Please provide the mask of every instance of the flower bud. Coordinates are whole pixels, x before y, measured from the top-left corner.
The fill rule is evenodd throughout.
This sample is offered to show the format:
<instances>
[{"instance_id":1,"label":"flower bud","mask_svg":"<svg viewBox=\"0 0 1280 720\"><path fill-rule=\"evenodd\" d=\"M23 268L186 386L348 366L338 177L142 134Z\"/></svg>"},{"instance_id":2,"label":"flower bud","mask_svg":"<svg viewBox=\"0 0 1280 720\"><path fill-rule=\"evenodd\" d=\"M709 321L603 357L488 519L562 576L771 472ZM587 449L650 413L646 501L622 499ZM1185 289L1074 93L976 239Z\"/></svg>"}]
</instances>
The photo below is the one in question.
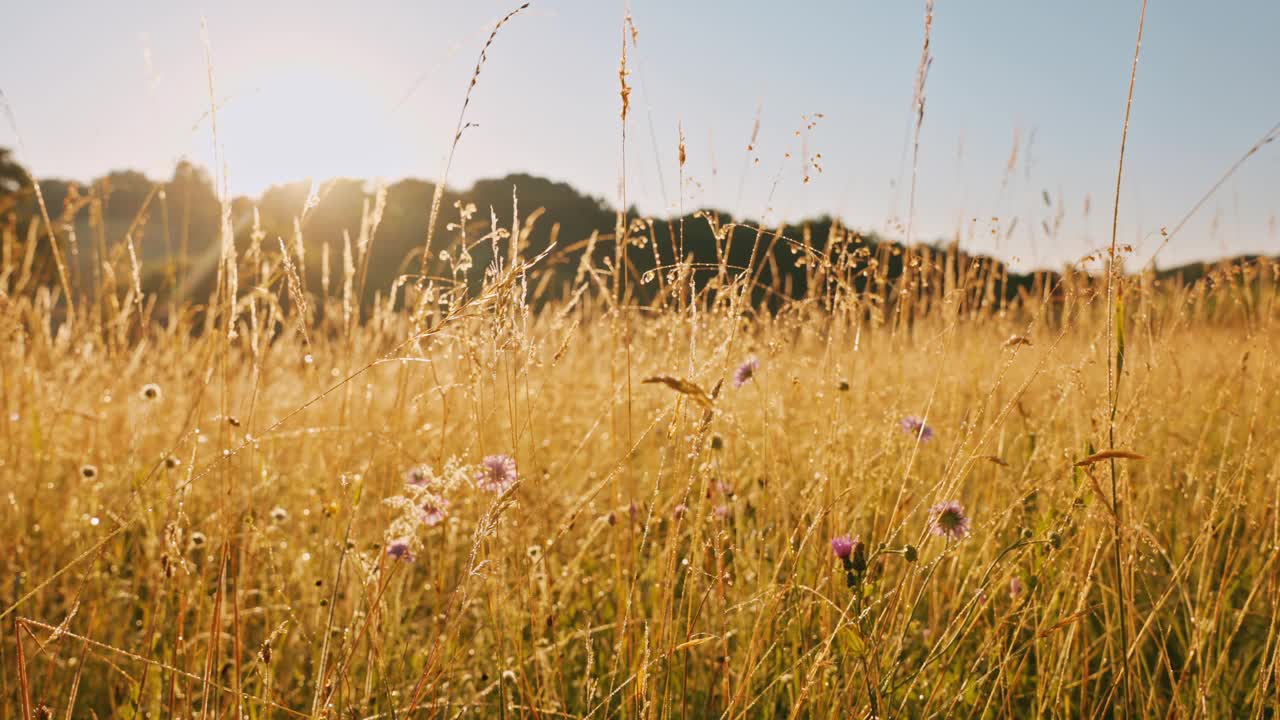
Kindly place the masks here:
<instances>
[{"instance_id":1,"label":"flower bud","mask_svg":"<svg viewBox=\"0 0 1280 720\"><path fill-rule=\"evenodd\" d=\"M852 541L851 555L848 562L851 570L856 574L861 575L865 573L867 569L867 556L865 543L858 537Z\"/></svg>"}]
</instances>

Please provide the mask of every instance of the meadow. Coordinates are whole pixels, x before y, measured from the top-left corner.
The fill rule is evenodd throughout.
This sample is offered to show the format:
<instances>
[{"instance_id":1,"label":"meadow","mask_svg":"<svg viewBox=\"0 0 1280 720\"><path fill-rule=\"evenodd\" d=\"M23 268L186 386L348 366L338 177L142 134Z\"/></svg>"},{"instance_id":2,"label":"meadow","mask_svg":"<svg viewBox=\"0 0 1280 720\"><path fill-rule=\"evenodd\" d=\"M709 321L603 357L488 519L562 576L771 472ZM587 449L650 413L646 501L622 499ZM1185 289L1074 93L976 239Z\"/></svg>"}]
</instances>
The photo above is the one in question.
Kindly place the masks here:
<instances>
[{"instance_id":1,"label":"meadow","mask_svg":"<svg viewBox=\"0 0 1280 720\"><path fill-rule=\"evenodd\" d=\"M92 264L70 258L76 240L48 212L0 227L0 629L0 716L7 718L741 718L1062 717L1275 718L1280 702L1280 259L1224 261L1193 277L1136 265L1118 243L1059 272L1038 272L1014 286L1006 266L947 245L873 243L835 222L821 240L702 217L717 242L744 231L751 239L745 263L724 254L700 262L659 244L655 220L619 216L614 232L531 247L534 212L500 225L464 203L442 208L438 185L425 244L387 288L367 285L386 195L372 190L345 244L319 265L306 243L306 203L289 238L234 225L224 194L210 285L188 295L148 284L132 238L146 210L119 236L80 239L103 250ZM781 286L773 248L795 259L804 292ZM73 212L101 212L90 199Z\"/></svg>"},{"instance_id":2,"label":"meadow","mask_svg":"<svg viewBox=\"0 0 1280 720\"><path fill-rule=\"evenodd\" d=\"M363 317L349 301L356 269L307 303L287 255L254 245L223 273L214 307L173 311L165 325L149 319L157 304L128 283L67 319L52 312L52 288L5 297L3 319L5 621L3 699L9 717L456 717L1086 716L1273 717L1276 699L1280 464L1275 426L1280 378L1276 263L1223 266L1194 286L1145 274L1112 276L1120 313L1109 312L1105 279L1077 272L1008 302L982 288L993 281L925 248L907 252L910 274L882 283L850 233L810 265L828 290L767 313L747 304L749 274L687 296L689 269L672 268L659 298L639 308L597 268L583 268L580 291L535 309L525 301L538 266L514 245L487 272L483 291L425 283ZM871 275L867 290L851 291L854 277Z\"/></svg>"}]
</instances>

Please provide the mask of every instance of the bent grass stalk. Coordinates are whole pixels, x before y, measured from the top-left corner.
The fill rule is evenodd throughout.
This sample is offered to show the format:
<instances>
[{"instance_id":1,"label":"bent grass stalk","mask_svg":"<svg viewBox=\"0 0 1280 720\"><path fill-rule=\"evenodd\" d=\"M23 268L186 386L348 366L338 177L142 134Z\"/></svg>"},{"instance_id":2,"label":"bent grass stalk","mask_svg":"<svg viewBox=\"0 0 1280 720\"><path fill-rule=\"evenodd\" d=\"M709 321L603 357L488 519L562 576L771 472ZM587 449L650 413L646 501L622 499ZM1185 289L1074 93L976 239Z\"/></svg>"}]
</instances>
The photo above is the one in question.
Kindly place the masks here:
<instances>
[{"instance_id":1,"label":"bent grass stalk","mask_svg":"<svg viewBox=\"0 0 1280 720\"><path fill-rule=\"evenodd\" d=\"M1114 345L1114 354L1108 352L1107 369L1109 410L1108 415L1108 440L1110 449L1116 447L1116 415L1119 402L1119 388L1124 362L1123 305L1122 300L1123 286L1116 288L1118 268L1117 245L1118 224L1125 152L1147 5L1147 0L1143 0L1140 13L1128 87L1117 169L1110 243L1108 253L1107 280L1106 289L1108 312L1107 340L1109 352ZM1119 494L1118 472L1115 459L1109 461L1111 481L1111 493L1116 592L1118 604L1120 643L1119 657L1120 675L1118 679L1125 716L1130 712L1128 645L1128 601L1125 592L1123 554L1123 507Z\"/></svg>"}]
</instances>

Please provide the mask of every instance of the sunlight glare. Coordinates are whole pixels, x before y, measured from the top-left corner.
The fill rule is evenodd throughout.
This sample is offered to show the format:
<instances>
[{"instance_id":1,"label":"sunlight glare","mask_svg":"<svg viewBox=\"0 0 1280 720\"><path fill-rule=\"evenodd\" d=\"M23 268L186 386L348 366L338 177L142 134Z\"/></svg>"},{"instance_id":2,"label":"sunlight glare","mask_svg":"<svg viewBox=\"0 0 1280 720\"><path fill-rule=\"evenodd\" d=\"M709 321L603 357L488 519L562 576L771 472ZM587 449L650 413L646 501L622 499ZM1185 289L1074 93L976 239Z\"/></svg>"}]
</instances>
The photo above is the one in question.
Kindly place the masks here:
<instances>
[{"instance_id":1,"label":"sunlight glare","mask_svg":"<svg viewBox=\"0 0 1280 720\"><path fill-rule=\"evenodd\" d=\"M395 163L395 155L404 145L399 129L391 120L388 101L369 80L334 67L288 66L270 71L246 90L228 98L219 113L220 138L235 187L257 191L274 182L337 177L373 177Z\"/></svg>"}]
</instances>

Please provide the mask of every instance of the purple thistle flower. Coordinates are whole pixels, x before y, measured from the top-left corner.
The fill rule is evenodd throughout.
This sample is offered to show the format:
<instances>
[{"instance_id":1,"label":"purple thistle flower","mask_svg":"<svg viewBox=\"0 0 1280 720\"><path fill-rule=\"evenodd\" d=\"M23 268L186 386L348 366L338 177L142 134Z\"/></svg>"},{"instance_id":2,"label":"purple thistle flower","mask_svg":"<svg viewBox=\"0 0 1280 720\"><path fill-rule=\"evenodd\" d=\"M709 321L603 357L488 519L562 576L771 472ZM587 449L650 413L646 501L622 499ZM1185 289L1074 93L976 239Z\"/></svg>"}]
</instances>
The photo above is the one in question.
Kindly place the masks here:
<instances>
[{"instance_id":1,"label":"purple thistle flower","mask_svg":"<svg viewBox=\"0 0 1280 720\"><path fill-rule=\"evenodd\" d=\"M404 562L412 562L414 558L409 548L409 542L405 539L398 539L389 543L386 551L388 556Z\"/></svg>"},{"instance_id":2,"label":"purple thistle flower","mask_svg":"<svg viewBox=\"0 0 1280 720\"><path fill-rule=\"evenodd\" d=\"M673 508L672 513L674 519L679 520L684 517L688 510L688 506L684 503L679 503Z\"/></svg>"},{"instance_id":3,"label":"purple thistle flower","mask_svg":"<svg viewBox=\"0 0 1280 720\"><path fill-rule=\"evenodd\" d=\"M842 560L848 560L853 552L854 542L848 535L842 535L832 538L830 543L832 550L836 557Z\"/></svg>"},{"instance_id":4,"label":"purple thistle flower","mask_svg":"<svg viewBox=\"0 0 1280 720\"><path fill-rule=\"evenodd\" d=\"M849 535L835 536L831 541L832 551L843 563L847 571L860 575L866 571L867 565L866 546L859 535L851 539Z\"/></svg>"},{"instance_id":5,"label":"purple thistle flower","mask_svg":"<svg viewBox=\"0 0 1280 720\"><path fill-rule=\"evenodd\" d=\"M725 520L730 517L730 511L728 505L721 504L714 507L713 512L716 519Z\"/></svg>"},{"instance_id":6,"label":"purple thistle flower","mask_svg":"<svg viewBox=\"0 0 1280 720\"><path fill-rule=\"evenodd\" d=\"M861 583L867 570L867 558L865 545L860 536L851 539L849 535L843 535L832 538L831 543L832 551L841 562L845 571L847 586L854 589Z\"/></svg>"},{"instance_id":7,"label":"purple thistle flower","mask_svg":"<svg viewBox=\"0 0 1280 720\"><path fill-rule=\"evenodd\" d=\"M927 442L933 439L934 435L933 429L916 416L909 416L902 419L899 424L903 431L911 436L916 437L922 442Z\"/></svg>"},{"instance_id":8,"label":"purple thistle flower","mask_svg":"<svg viewBox=\"0 0 1280 720\"><path fill-rule=\"evenodd\" d=\"M930 531L935 535L947 538L951 540L960 540L970 535L970 519L965 513L962 505L957 501L937 503L930 509Z\"/></svg>"},{"instance_id":9,"label":"purple thistle flower","mask_svg":"<svg viewBox=\"0 0 1280 720\"><path fill-rule=\"evenodd\" d=\"M421 512L420 516L423 523L428 526L433 526L438 524L444 520L448 514L449 501L443 497L437 497L424 503L420 508Z\"/></svg>"},{"instance_id":10,"label":"purple thistle flower","mask_svg":"<svg viewBox=\"0 0 1280 720\"><path fill-rule=\"evenodd\" d=\"M418 465L407 470L404 476L406 484L413 486L425 486L429 481L430 476L429 469L424 465Z\"/></svg>"},{"instance_id":11,"label":"purple thistle flower","mask_svg":"<svg viewBox=\"0 0 1280 720\"><path fill-rule=\"evenodd\" d=\"M495 493L503 493L515 484L517 480L516 464L514 458L505 454L497 454L484 457L480 471L475 478L477 486L487 491Z\"/></svg>"},{"instance_id":12,"label":"purple thistle flower","mask_svg":"<svg viewBox=\"0 0 1280 720\"><path fill-rule=\"evenodd\" d=\"M739 388L753 379L755 374L759 368L759 360L755 357L751 357L739 366L734 372L732 378L732 382L735 388Z\"/></svg>"},{"instance_id":13,"label":"purple thistle flower","mask_svg":"<svg viewBox=\"0 0 1280 720\"><path fill-rule=\"evenodd\" d=\"M1018 576L1014 576L1010 582L1009 593L1011 598L1017 598L1023 593L1024 589L1023 583Z\"/></svg>"}]
</instances>

